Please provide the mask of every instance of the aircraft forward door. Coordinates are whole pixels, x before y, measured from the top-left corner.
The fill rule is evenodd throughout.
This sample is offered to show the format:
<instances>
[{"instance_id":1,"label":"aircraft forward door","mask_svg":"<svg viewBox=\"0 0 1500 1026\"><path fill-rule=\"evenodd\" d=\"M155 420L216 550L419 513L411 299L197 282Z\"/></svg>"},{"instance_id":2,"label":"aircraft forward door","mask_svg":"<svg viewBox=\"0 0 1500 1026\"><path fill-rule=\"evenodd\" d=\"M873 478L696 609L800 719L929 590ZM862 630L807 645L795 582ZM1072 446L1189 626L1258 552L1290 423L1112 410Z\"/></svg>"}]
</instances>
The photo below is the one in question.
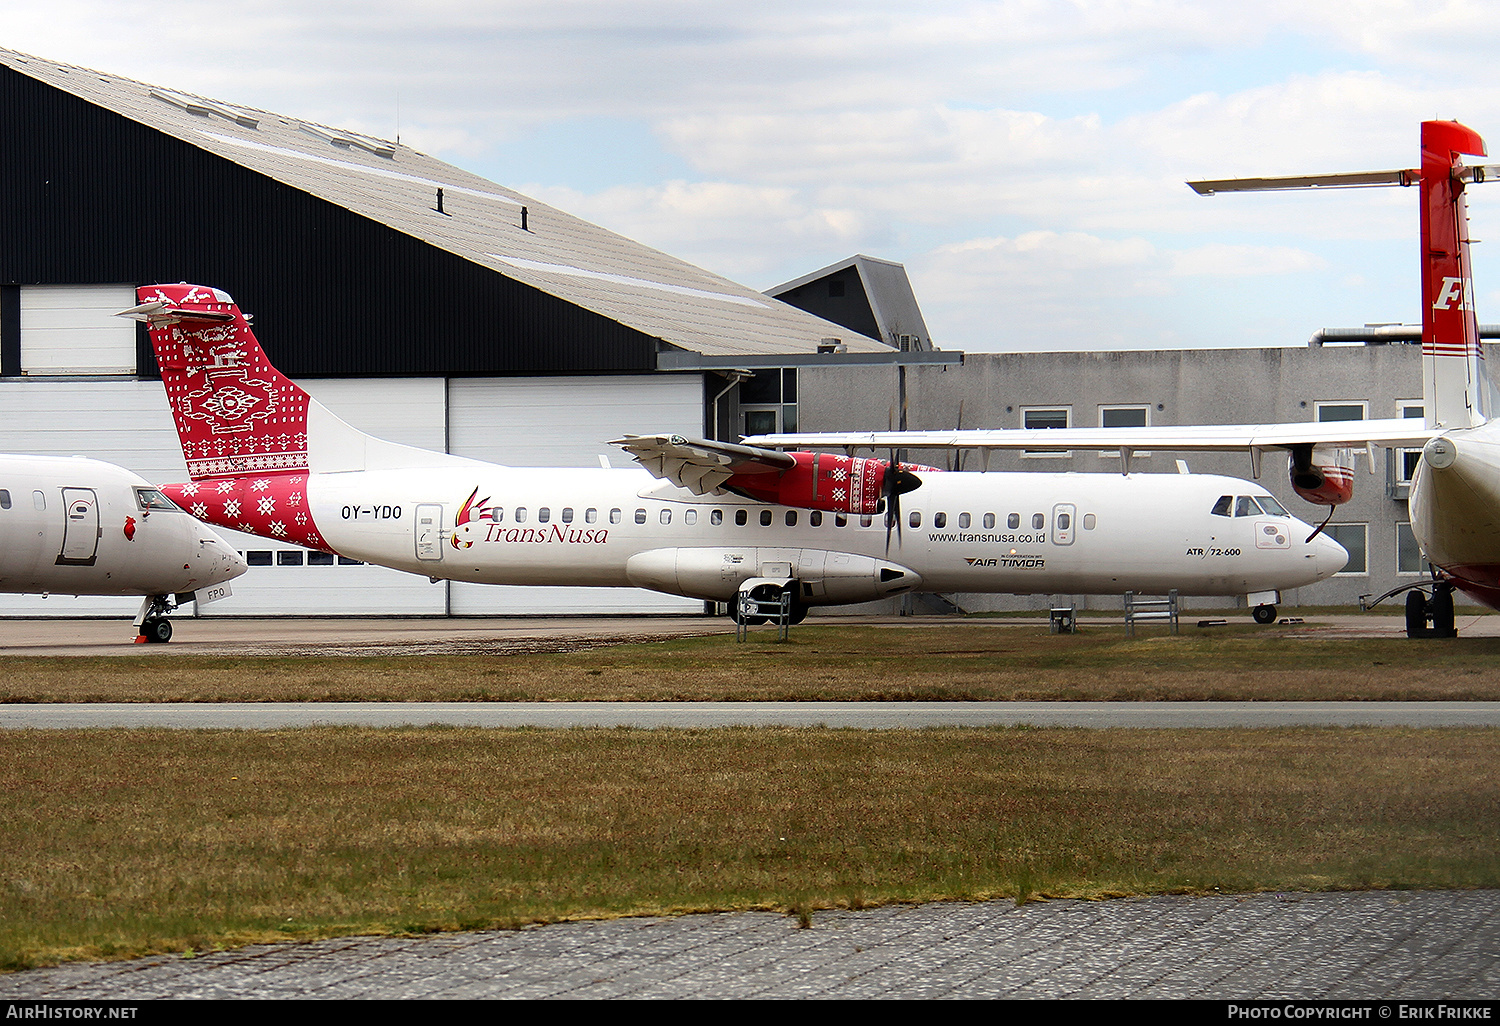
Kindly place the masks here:
<instances>
[{"instance_id":1,"label":"aircraft forward door","mask_svg":"<svg viewBox=\"0 0 1500 1026\"><path fill-rule=\"evenodd\" d=\"M1052 510L1052 540L1055 545L1072 545L1075 536L1076 524L1076 507L1072 504L1055 504Z\"/></svg>"},{"instance_id":2,"label":"aircraft forward door","mask_svg":"<svg viewBox=\"0 0 1500 1026\"><path fill-rule=\"evenodd\" d=\"M81 488L63 488L64 530L61 552L55 561L55 565L72 565L91 566L95 563L100 535L99 513L96 494L93 489Z\"/></svg>"},{"instance_id":3,"label":"aircraft forward door","mask_svg":"<svg viewBox=\"0 0 1500 1026\"><path fill-rule=\"evenodd\" d=\"M443 557L442 532L443 504L417 504L414 517L416 558L425 561L441 561Z\"/></svg>"}]
</instances>

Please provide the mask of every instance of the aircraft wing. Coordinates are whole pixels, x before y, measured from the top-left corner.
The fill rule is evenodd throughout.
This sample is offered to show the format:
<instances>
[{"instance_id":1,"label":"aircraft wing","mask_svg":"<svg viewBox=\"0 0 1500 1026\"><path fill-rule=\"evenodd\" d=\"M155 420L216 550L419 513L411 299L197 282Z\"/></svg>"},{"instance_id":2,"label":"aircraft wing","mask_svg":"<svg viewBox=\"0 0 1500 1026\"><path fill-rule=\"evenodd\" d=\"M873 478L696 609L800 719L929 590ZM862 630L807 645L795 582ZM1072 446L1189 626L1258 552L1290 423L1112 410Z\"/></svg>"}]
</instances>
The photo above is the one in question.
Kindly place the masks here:
<instances>
[{"instance_id":1,"label":"aircraft wing","mask_svg":"<svg viewBox=\"0 0 1500 1026\"><path fill-rule=\"evenodd\" d=\"M1399 419L1284 424L1097 428L844 432L767 434L744 439L752 445L781 448L890 449L1023 449L1035 451L1094 450L1162 450L1192 452L1259 450L1307 445L1324 449L1363 447L1419 447L1443 431L1423 428L1421 420Z\"/></svg>"},{"instance_id":2,"label":"aircraft wing","mask_svg":"<svg viewBox=\"0 0 1500 1026\"><path fill-rule=\"evenodd\" d=\"M780 472L794 467L797 463L791 455L773 449L688 438L678 435L627 436L610 442L628 452L655 477L667 480L697 495L711 493L720 494L722 483L737 475Z\"/></svg>"}]
</instances>

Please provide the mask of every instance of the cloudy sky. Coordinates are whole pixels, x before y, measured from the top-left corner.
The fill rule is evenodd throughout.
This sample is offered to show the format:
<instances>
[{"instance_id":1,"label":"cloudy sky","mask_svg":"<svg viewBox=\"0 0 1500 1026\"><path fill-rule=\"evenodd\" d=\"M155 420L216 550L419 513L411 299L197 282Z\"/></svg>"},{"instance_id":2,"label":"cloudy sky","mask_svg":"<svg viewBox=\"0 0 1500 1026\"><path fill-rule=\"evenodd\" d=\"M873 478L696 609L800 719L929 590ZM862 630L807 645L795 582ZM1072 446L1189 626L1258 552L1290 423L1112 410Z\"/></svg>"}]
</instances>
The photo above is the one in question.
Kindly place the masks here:
<instances>
[{"instance_id":1,"label":"cloudy sky","mask_svg":"<svg viewBox=\"0 0 1500 1026\"><path fill-rule=\"evenodd\" d=\"M1500 6L1480 0L997 0L990 2L583 0L362 0L358 3L273 0L47 0L0 8L0 46L225 100L393 138L760 290L859 252L905 263L937 345L972 350L1138 348L1301 344L1318 327L1419 319L1416 192L1396 189L1197 198L1184 179L1415 167L1420 120L1453 117L1500 142L1500 90L1491 81L1500 47ZM1500 322L1500 262L1478 245L1475 258L1480 320ZM1474 190L1473 236L1499 240L1500 184Z\"/></svg>"}]
</instances>

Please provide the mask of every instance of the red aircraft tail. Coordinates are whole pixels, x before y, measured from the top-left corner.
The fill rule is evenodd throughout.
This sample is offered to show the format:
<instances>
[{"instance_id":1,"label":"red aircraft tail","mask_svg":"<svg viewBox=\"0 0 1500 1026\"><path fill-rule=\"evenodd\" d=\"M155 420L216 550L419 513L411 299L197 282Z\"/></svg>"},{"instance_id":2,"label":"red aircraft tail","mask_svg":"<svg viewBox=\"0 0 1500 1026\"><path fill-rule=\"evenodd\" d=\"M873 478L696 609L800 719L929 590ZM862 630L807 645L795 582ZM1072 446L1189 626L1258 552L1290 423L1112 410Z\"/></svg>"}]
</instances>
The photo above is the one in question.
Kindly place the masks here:
<instances>
[{"instance_id":1,"label":"red aircraft tail","mask_svg":"<svg viewBox=\"0 0 1500 1026\"><path fill-rule=\"evenodd\" d=\"M308 470L308 414L311 396L269 364L243 313L225 292L200 286L181 284L143 287L136 292L140 305L122 314L146 322L192 481Z\"/></svg>"}]
</instances>

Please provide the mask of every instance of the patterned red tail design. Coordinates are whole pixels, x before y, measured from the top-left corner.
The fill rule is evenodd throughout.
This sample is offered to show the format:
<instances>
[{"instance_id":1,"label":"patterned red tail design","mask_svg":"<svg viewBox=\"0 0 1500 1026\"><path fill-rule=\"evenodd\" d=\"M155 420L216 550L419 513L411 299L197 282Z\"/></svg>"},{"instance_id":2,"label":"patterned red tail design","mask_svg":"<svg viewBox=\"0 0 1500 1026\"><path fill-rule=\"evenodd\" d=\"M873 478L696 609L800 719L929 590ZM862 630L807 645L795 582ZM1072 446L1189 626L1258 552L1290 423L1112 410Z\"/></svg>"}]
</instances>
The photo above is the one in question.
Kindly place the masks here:
<instances>
[{"instance_id":1,"label":"patterned red tail design","mask_svg":"<svg viewBox=\"0 0 1500 1026\"><path fill-rule=\"evenodd\" d=\"M195 481L271 473L307 470L307 393L271 366L243 315L230 296L220 290L194 285L145 286L136 291L140 305L128 313L147 324L191 478Z\"/></svg>"}]
</instances>

